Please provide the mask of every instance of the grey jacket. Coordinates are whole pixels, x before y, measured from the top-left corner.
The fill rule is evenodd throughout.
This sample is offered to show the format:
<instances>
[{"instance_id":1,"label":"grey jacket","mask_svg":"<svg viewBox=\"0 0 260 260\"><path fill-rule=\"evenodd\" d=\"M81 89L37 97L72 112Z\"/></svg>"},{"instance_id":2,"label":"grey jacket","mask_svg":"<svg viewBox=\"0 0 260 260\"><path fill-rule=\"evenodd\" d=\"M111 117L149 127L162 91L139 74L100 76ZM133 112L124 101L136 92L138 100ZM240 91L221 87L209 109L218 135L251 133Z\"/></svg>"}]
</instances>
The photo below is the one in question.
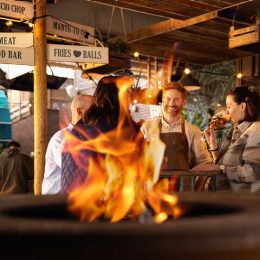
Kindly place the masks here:
<instances>
[{"instance_id":1,"label":"grey jacket","mask_svg":"<svg viewBox=\"0 0 260 260\"><path fill-rule=\"evenodd\" d=\"M216 159L216 163L224 164L226 167L226 174L230 184L232 190L237 192L246 191L253 192L260 191L260 121L252 123L248 122L244 122L237 126L230 134L224 142L218 154Z\"/></svg>"}]
</instances>

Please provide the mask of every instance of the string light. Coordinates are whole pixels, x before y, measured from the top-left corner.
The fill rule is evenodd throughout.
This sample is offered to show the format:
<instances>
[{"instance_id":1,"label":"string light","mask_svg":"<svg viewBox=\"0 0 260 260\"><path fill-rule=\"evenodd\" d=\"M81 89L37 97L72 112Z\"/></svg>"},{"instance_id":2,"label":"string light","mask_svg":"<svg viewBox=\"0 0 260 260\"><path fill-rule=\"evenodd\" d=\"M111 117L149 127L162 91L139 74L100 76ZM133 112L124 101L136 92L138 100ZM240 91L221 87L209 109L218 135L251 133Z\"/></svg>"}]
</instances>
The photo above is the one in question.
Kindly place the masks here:
<instances>
[{"instance_id":1,"label":"string light","mask_svg":"<svg viewBox=\"0 0 260 260\"><path fill-rule=\"evenodd\" d=\"M191 73L191 70L189 68L185 68L184 71L185 74L187 75Z\"/></svg>"},{"instance_id":2,"label":"string light","mask_svg":"<svg viewBox=\"0 0 260 260\"><path fill-rule=\"evenodd\" d=\"M33 28L35 20L40 19L47 17L51 17L63 23L72 27L73 28L81 30L79 29L81 28L76 27L73 25L57 17L50 15L42 15L44 16L35 17L31 19L26 19L24 18L19 20L19 19L12 20L2 17L0 17L1 20L7 20L5 24L9 27L13 26L13 20L14 22L23 23L27 23L30 28ZM90 35L92 37L96 40L103 46L103 45L100 41L100 39L93 35L91 35L87 30L84 34L84 38L87 39L88 39ZM40 0L39 0L33 5L36 5ZM139 52L138 55L139 57Z\"/></svg>"},{"instance_id":3,"label":"string light","mask_svg":"<svg viewBox=\"0 0 260 260\"><path fill-rule=\"evenodd\" d=\"M0 20L4 20L5 22L4 24L9 27L15 26L14 25L14 23L22 23L26 24L30 27L34 27L32 26L35 19L34 18L32 19L20 18L22 19L14 19L2 17L0 17Z\"/></svg>"},{"instance_id":4,"label":"string light","mask_svg":"<svg viewBox=\"0 0 260 260\"><path fill-rule=\"evenodd\" d=\"M12 27L13 25L13 21L9 20L5 22L5 25L9 27Z\"/></svg>"},{"instance_id":5,"label":"string light","mask_svg":"<svg viewBox=\"0 0 260 260\"><path fill-rule=\"evenodd\" d=\"M241 79L243 77L242 73L238 73L237 76L238 79Z\"/></svg>"},{"instance_id":6,"label":"string light","mask_svg":"<svg viewBox=\"0 0 260 260\"><path fill-rule=\"evenodd\" d=\"M135 51L133 55L136 59L137 58L139 57L139 52Z\"/></svg>"}]
</instances>

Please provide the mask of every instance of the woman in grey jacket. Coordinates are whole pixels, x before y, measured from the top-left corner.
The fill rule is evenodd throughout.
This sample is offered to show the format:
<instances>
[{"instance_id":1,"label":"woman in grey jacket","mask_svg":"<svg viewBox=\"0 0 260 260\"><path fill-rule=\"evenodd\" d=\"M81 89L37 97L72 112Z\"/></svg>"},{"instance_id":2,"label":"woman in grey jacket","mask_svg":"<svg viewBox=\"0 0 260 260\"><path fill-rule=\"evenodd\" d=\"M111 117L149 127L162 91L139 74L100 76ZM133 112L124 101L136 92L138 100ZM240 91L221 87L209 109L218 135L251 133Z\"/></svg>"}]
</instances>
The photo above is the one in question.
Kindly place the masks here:
<instances>
[{"instance_id":1,"label":"woman in grey jacket","mask_svg":"<svg viewBox=\"0 0 260 260\"><path fill-rule=\"evenodd\" d=\"M243 191L252 192L260 191L260 127L259 96L253 87L245 86L240 86L230 91L227 96L226 101L227 113L231 118L234 124L234 125L220 149L217 144L215 132L211 127L207 128L205 132L205 136L215 160L215 164L209 165L200 165L193 168L192 171L203 171L218 170L220 174L217 178L217 190L228 190L228 187L223 183L229 184L229 188L233 191L239 192Z\"/></svg>"}]
</instances>

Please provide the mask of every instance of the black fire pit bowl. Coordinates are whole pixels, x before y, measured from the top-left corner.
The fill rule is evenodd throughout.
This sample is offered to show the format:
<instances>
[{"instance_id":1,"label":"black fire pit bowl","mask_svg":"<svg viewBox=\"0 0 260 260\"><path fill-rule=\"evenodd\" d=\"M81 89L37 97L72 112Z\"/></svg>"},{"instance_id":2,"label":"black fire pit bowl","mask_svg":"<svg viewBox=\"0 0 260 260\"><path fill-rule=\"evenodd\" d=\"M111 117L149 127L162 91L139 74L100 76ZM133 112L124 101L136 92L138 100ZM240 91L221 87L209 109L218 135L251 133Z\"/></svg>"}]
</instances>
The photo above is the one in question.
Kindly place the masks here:
<instances>
[{"instance_id":1,"label":"black fire pit bowl","mask_svg":"<svg viewBox=\"0 0 260 260\"><path fill-rule=\"evenodd\" d=\"M1 196L0 201L0 259L114 259L143 259L147 257L154 259L260 259L260 196L248 194L194 193L180 193L181 205L189 209L179 220L172 219L162 224L154 224L149 217L139 218L143 221L135 222L124 220L113 225L106 220L98 220L93 223L81 223L67 211L67 196L41 196L25 195Z\"/></svg>"}]
</instances>

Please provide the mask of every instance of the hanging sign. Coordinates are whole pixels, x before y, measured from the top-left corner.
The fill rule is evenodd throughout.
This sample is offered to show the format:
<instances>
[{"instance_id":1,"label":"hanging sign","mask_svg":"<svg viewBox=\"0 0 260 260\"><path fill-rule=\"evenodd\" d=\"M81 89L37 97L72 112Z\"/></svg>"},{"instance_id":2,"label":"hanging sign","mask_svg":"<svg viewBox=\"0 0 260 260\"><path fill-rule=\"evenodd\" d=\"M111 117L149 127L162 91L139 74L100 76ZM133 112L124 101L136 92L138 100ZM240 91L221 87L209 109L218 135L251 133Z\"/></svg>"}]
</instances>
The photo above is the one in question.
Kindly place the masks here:
<instances>
[{"instance_id":1,"label":"hanging sign","mask_svg":"<svg viewBox=\"0 0 260 260\"><path fill-rule=\"evenodd\" d=\"M34 63L34 49L33 47L25 48L21 48L5 47L1 47L0 45L0 63L12 64L29 65L33 65Z\"/></svg>"},{"instance_id":2,"label":"hanging sign","mask_svg":"<svg viewBox=\"0 0 260 260\"><path fill-rule=\"evenodd\" d=\"M53 17L47 17L46 24L47 35L48 34L50 34L60 36L66 38L80 41L93 44L94 42L94 28L89 26L79 24L68 21L57 19Z\"/></svg>"},{"instance_id":3,"label":"hanging sign","mask_svg":"<svg viewBox=\"0 0 260 260\"><path fill-rule=\"evenodd\" d=\"M259 18L256 22L256 25L253 25L235 30L234 26L231 26L229 34L229 49L234 48L242 46L260 43L260 20Z\"/></svg>"},{"instance_id":4,"label":"hanging sign","mask_svg":"<svg viewBox=\"0 0 260 260\"><path fill-rule=\"evenodd\" d=\"M29 47L33 46L33 33L24 33L20 32L14 33L9 32L7 33L0 33L0 47L17 47L21 48L25 47Z\"/></svg>"},{"instance_id":5,"label":"hanging sign","mask_svg":"<svg viewBox=\"0 0 260 260\"><path fill-rule=\"evenodd\" d=\"M34 14L33 11L33 4L31 3L21 1L5 0L0 0L0 16L17 19L22 20L28 20L32 19Z\"/></svg>"},{"instance_id":6,"label":"hanging sign","mask_svg":"<svg viewBox=\"0 0 260 260\"><path fill-rule=\"evenodd\" d=\"M82 46L62 45L48 44L47 47L47 60L50 61L72 62L92 63L107 64L108 62L109 55L108 54L108 48L106 47L102 47Z\"/></svg>"}]
</instances>

